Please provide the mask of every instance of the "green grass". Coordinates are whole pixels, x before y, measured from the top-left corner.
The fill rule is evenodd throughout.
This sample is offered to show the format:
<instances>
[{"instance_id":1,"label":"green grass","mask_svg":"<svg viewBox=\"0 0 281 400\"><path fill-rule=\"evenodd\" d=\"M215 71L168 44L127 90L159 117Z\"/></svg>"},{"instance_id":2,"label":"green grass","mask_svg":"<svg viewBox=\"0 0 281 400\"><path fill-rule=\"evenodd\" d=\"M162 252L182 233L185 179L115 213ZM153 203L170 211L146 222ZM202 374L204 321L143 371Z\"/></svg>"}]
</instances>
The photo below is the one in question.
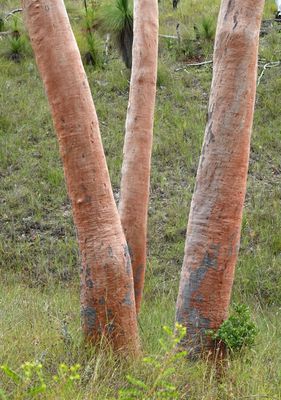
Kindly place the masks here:
<instances>
[{"instance_id":1,"label":"green grass","mask_svg":"<svg viewBox=\"0 0 281 400\"><path fill-rule=\"evenodd\" d=\"M0 227L0 364L6 363L16 370L26 361L41 360L47 377L50 381L60 363L81 364L81 382L68 391L63 386L60 395L51 389L44 398L53 399L116 399L118 390L128 385L125 375L129 373L144 380L149 379L149 373L141 361L133 362L116 359L110 352L86 347L81 337L79 313L79 259L70 206L65 187L58 146L41 81L27 43L20 64L7 59L9 44L4 38L0 43ZM258 88L251 151L248 185L243 222L240 253L234 287L233 300L248 304L259 330L257 343L253 350L243 352L230 361L222 377L217 379L214 369L205 362L192 363L185 361L179 365L173 379L182 397L199 400L262 398L281 399L281 322L280 318L281 296L281 118L280 114L281 66L266 70ZM173 326L175 304L184 248L185 230L205 125L212 70L210 66L174 72L176 68L183 65L183 53L178 44L161 38L151 183L151 198L149 210L149 257L144 300L139 322L144 354L155 356L162 352L158 339L164 337L162 325ZM124 129L129 87L129 74L113 49L107 63L101 69L86 68L100 122L103 142L115 195L119 191ZM182 35L194 40L193 24L202 25L202 17L216 19L219 1L180 0L178 11L174 12L170 0L161 0L160 5L160 33L175 34L176 22L180 22ZM260 57L270 61L281 59L281 34L274 29L261 39ZM67 4L75 31L79 36L83 35L83 3L68 0ZM0 386L13 393L10 398L25 399L0 372ZM200 49L196 45L194 51L202 57L211 57L209 40L203 38ZM17 6L17 1L0 2L0 15ZM274 1L267 1L263 18L270 18L275 11Z\"/></svg>"}]
</instances>

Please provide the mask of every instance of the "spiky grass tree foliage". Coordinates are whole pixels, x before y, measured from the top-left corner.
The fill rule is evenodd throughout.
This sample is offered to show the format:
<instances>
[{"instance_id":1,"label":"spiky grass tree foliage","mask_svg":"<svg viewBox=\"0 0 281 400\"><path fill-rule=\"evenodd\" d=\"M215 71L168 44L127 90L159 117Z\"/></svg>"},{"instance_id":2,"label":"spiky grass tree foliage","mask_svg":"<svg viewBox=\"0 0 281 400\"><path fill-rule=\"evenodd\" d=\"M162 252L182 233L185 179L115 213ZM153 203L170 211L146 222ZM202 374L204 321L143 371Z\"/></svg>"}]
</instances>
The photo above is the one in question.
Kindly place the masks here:
<instances>
[{"instance_id":1,"label":"spiky grass tree foliage","mask_svg":"<svg viewBox=\"0 0 281 400\"><path fill-rule=\"evenodd\" d=\"M122 58L127 68L131 68L132 64L132 55L133 33L133 10L131 2L128 0L116 0L112 3L108 3L102 6L99 12L98 17L100 21L102 27L104 31L111 34L118 47L119 50L122 56Z\"/></svg>"},{"instance_id":2,"label":"spiky grass tree foliage","mask_svg":"<svg viewBox=\"0 0 281 400\"><path fill-rule=\"evenodd\" d=\"M84 55L84 60L87 65L91 65L96 68L100 67L102 64L102 53L101 44L96 32L95 29L97 26L97 19L96 14L93 8L88 7L87 3L88 2L84 1L85 9L85 25L86 33L85 37L86 45L86 51Z\"/></svg>"},{"instance_id":3,"label":"spiky grass tree foliage","mask_svg":"<svg viewBox=\"0 0 281 400\"><path fill-rule=\"evenodd\" d=\"M1 16L0 19L0 32L4 31L4 20Z\"/></svg>"}]
</instances>

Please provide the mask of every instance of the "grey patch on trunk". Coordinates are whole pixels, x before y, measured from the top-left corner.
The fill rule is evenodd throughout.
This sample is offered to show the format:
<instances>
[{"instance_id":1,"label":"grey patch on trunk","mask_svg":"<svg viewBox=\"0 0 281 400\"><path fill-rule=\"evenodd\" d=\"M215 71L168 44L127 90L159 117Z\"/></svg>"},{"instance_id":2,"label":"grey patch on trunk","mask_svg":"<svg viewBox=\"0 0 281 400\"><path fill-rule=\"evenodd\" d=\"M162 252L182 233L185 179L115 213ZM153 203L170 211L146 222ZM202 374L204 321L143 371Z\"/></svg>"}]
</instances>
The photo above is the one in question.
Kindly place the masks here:
<instances>
[{"instance_id":1,"label":"grey patch on trunk","mask_svg":"<svg viewBox=\"0 0 281 400\"><path fill-rule=\"evenodd\" d=\"M203 317L200 315L198 310L194 309L192 309L189 313L189 318L192 325L195 329L199 329L201 333L202 333L206 332L204 331L210 329L210 319Z\"/></svg>"},{"instance_id":2,"label":"grey patch on trunk","mask_svg":"<svg viewBox=\"0 0 281 400\"><path fill-rule=\"evenodd\" d=\"M196 302L201 303L205 300L204 299L202 295L201 294L197 294L199 295L196 295L194 299L195 299Z\"/></svg>"},{"instance_id":3,"label":"grey patch on trunk","mask_svg":"<svg viewBox=\"0 0 281 400\"><path fill-rule=\"evenodd\" d=\"M91 279L87 279L86 282L86 286L87 288L92 289L94 286L94 284L92 280Z\"/></svg>"},{"instance_id":4,"label":"grey patch on trunk","mask_svg":"<svg viewBox=\"0 0 281 400\"><path fill-rule=\"evenodd\" d=\"M228 15L232 12L235 6L235 0L229 0L228 3L226 12L224 16L224 20L226 20Z\"/></svg>"},{"instance_id":5,"label":"grey patch on trunk","mask_svg":"<svg viewBox=\"0 0 281 400\"><path fill-rule=\"evenodd\" d=\"M125 243L124 248L125 266L127 275L130 276L131 276L132 272L132 268L131 263L132 257L130 253L130 249L128 245L126 244Z\"/></svg>"},{"instance_id":6,"label":"grey patch on trunk","mask_svg":"<svg viewBox=\"0 0 281 400\"><path fill-rule=\"evenodd\" d=\"M234 31L238 24L238 18L237 18L239 14L237 11L233 17L234 26L233 27L233 31Z\"/></svg>"},{"instance_id":7,"label":"grey patch on trunk","mask_svg":"<svg viewBox=\"0 0 281 400\"><path fill-rule=\"evenodd\" d=\"M187 333L185 337L181 341L181 345L189 349L188 358L192 360L193 359L195 360L205 347L207 337L206 333L210 330L211 321L207 318L200 315L198 310L192 309L188 314L188 324L184 318L180 318L179 315L176 316L177 320L180 324L187 326Z\"/></svg>"},{"instance_id":8,"label":"grey patch on trunk","mask_svg":"<svg viewBox=\"0 0 281 400\"><path fill-rule=\"evenodd\" d=\"M95 308L88 306L90 307L83 307L81 310L81 317L85 326L88 331L91 331L95 329L97 313L95 309Z\"/></svg>"},{"instance_id":9,"label":"grey patch on trunk","mask_svg":"<svg viewBox=\"0 0 281 400\"><path fill-rule=\"evenodd\" d=\"M122 304L125 304L131 306L133 305L133 303L131 299L131 291L128 291L125 296L123 300L122 299Z\"/></svg>"},{"instance_id":10,"label":"grey patch on trunk","mask_svg":"<svg viewBox=\"0 0 281 400\"><path fill-rule=\"evenodd\" d=\"M208 146L212 141L212 143L215 142L215 137L213 132L212 129L213 122L209 122L211 123L209 124L206 136L206 141L208 141Z\"/></svg>"},{"instance_id":11,"label":"grey patch on trunk","mask_svg":"<svg viewBox=\"0 0 281 400\"><path fill-rule=\"evenodd\" d=\"M208 269L210 268L217 269L217 258L212 256L207 250L206 252L202 262L202 267L206 267Z\"/></svg>"},{"instance_id":12,"label":"grey patch on trunk","mask_svg":"<svg viewBox=\"0 0 281 400\"><path fill-rule=\"evenodd\" d=\"M115 324L114 326L113 322L109 322L106 326L107 332L111 334L112 334L115 329Z\"/></svg>"},{"instance_id":13,"label":"grey patch on trunk","mask_svg":"<svg viewBox=\"0 0 281 400\"><path fill-rule=\"evenodd\" d=\"M98 302L100 305L104 305L105 303L105 298L102 296L98 301Z\"/></svg>"},{"instance_id":14,"label":"grey patch on trunk","mask_svg":"<svg viewBox=\"0 0 281 400\"><path fill-rule=\"evenodd\" d=\"M111 246L109 246L108 249L108 254L112 259L113 257L113 251Z\"/></svg>"},{"instance_id":15,"label":"grey patch on trunk","mask_svg":"<svg viewBox=\"0 0 281 400\"><path fill-rule=\"evenodd\" d=\"M218 266L218 261L217 263L220 248L220 244L214 244L206 251L200 266L193 270L191 270L188 281L184 285L182 293L183 301L181 308L178 313L179 314L186 313L190 314L191 310L190 304L192 299L195 299L196 293L209 270L214 269L212 270L217 270ZM204 301L201 297L200 302ZM177 319L179 323L180 321Z\"/></svg>"}]
</instances>

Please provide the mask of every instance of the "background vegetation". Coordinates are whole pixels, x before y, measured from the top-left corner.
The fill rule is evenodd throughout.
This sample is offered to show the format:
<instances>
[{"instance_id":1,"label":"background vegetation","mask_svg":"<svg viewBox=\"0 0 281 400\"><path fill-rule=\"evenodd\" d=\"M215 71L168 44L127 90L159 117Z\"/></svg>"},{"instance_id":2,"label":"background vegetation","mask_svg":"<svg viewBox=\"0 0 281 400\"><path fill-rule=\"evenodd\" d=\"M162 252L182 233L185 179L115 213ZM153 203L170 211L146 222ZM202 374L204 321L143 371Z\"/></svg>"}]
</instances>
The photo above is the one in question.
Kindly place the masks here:
<instances>
[{"instance_id":1,"label":"background vegetation","mask_svg":"<svg viewBox=\"0 0 281 400\"><path fill-rule=\"evenodd\" d=\"M41 362L48 390L34 397L50 399L108 399L121 397L121 390L132 386L125 375L133 376L149 384L154 374L141 360L133 363L121 361L102 349L90 349L82 342L79 314L79 260L69 201L66 192L58 148L46 99L20 15L16 14L0 25L2 31L10 30L19 34L0 37L0 332L0 364L6 364L18 372L25 362ZM160 0L160 34L177 35L176 27L178 22L182 41L160 37L158 85L149 216L149 259L144 300L139 322L144 354L154 360L165 359L165 349L158 339L170 344L161 326L173 327L175 303L184 249L185 230L204 130L212 71L211 65L184 68L186 64L211 59L219 0L181 0L175 12L171 1ZM171 372L169 382L177 388L173 398L188 399L281 399L281 393L281 219L281 118L280 113L281 65L265 70L258 87L246 203L244 213L240 255L236 275L233 297L235 302L248 304L259 331L255 348L242 351L233 356L219 378L207 362L192 363L183 358L177 361L176 370ZM104 35L95 24L90 38L82 0L67 0L66 4L83 58L88 51L98 54L98 61L86 68L100 122L103 141L115 195L118 200L124 128L129 86L129 74L113 45L108 55L104 54ZM261 38L260 63L281 60L280 25L266 25L266 34ZM28 391L30 381L24 388L0 371L0 387L13 399L24 399L33 397ZM71 366L80 363L80 379L69 385L69 375L55 384L53 380L61 363ZM0 16L20 5L14 0L0 2ZM275 12L274 1L266 1L264 19L272 18ZM162 398L153 393L143 399Z\"/></svg>"}]
</instances>

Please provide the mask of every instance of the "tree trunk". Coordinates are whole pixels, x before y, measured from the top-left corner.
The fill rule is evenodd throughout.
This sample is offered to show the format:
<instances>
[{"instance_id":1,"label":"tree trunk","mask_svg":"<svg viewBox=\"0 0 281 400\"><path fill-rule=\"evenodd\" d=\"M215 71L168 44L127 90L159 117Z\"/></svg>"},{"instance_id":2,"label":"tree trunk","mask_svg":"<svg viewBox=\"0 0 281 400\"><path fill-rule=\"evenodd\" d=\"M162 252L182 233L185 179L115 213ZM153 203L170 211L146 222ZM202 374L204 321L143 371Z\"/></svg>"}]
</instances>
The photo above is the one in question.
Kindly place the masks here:
<instances>
[{"instance_id":1,"label":"tree trunk","mask_svg":"<svg viewBox=\"0 0 281 400\"><path fill-rule=\"evenodd\" d=\"M243 204L245 196L251 134L255 97L259 32L264 0L222 0L217 29L214 56L214 68L206 130L188 222L184 259L177 302L176 321L188 327L185 342L192 358L203 350L214 350L215 345L206 334L207 329L217 330L227 315L239 245Z\"/></svg>"},{"instance_id":2,"label":"tree trunk","mask_svg":"<svg viewBox=\"0 0 281 400\"><path fill-rule=\"evenodd\" d=\"M82 261L81 276L81 311L83 330L88 339L97 344L104 337L108 339L116 350L137 353L139 345L138 337L132 272L129 254L113 195L99 131L98 122L87 79L76 42L70 26L63 0L22 0L28 30L38 66L45 86L59 143L68 192L72 203L73 215L78 237L79 247Z\"/></svg>"},{"instance_id":3,"label":"tree trunk","mask_svg":"<svg viewBox=\"0 0 281 400\"><path fill-rule=\"evenodd\" d=\"M122 224L128 244L132 262L134 278L135 296L137 312L139 311L143 291L146 257L147 217L149 194L151 153L157 73L158 29L158 0L135 0L134 13L134 28L133 59L130 88L129 101L126 124L126 131L124 147L124 159L122 168L121 191L121 198L119 208Z\"/></svg>"}]
</instances>

